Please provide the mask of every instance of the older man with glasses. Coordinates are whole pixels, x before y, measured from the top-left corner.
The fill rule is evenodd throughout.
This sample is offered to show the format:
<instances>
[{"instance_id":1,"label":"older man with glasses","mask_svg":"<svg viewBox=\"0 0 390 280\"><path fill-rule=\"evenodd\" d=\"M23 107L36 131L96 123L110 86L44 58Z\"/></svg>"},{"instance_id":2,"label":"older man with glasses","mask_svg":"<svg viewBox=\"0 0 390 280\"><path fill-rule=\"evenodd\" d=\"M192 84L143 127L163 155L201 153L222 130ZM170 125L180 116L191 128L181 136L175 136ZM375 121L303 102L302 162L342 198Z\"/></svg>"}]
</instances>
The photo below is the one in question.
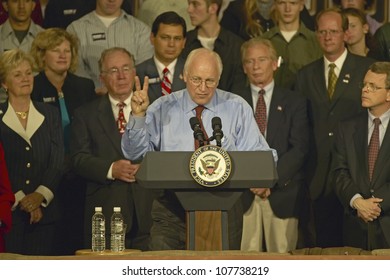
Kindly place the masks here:
<instances>
[{"instance_id":1,"label":"older man with glasses","mask_svg":"<svg viewBox=\"0 0 390 280\"><path fill-rule=\"evenodd\" d=\"M200 114L206 135L211 136L213 131L211 119L217 116L222 120L224 135L222 139L222 148L229 151L246 151L271 150L258 129L252 110L248 103L238 95L218 89L217 88L222 71L222 63L218 54L205 48L199 48L190 53L184 66L184 80L187 88L159 98L149 106L149 100L147 92L148 79L145 79L143 89L141 90L140 82L136 80L136 89L131 101L132 111L122 141L122 149L126 158L132 160L142 158L147 151L194 151L195 143L192 130L188 120ZM173 193L165 191L164 195L154 201L152 209L153 224L151 234L151 250L185 249L186 233L185 228L185 211ZM240 249L243 210L237 204L228 214L229 249ZM275 160L277 156L274 150Z\"/></svg>"}]
</instances>

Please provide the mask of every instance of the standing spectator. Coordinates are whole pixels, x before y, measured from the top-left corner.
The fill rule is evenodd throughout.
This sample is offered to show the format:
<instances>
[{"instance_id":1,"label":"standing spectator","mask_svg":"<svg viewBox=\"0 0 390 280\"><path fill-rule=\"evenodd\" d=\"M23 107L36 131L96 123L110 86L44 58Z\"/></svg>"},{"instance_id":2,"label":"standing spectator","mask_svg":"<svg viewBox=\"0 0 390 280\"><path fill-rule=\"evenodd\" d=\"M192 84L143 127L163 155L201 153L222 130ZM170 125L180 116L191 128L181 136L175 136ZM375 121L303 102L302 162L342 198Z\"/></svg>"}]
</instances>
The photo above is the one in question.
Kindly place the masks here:
<instances>
[{"instance_id":1,"label":"standing spectator","mask_svg":"<svg viewBox=\"0 0 390 280\"><path fill-rule=\"evenodd\" d=\"M103 84L107 87L108 93L91 102L80 107L74 112L74 119L72 123L71 151L74 170L87 180L87 184L85 208L85 221L90 221L93 214L95 206L102 206L105 217L110 217L114 207L120 206L127 227L126 240L126 248L134 248L144 250L148 250L151 221L151 206L153 198L150 192L135 183L135 174L139 166L136 162L125 159L121 149L121 138L125 124L129 117L131 111L130 102L135 76L134 58L126 49L117 47L103 51L99 64ZM91 226L90 222L85 222L84 236L85 242L85 248L91 248ZM107 227L106 233L110 232Z\"/></svg>"},{"instance_id":2,"label":"standing spectator","mask_svg":"<svg viewBox=\"0 0 390 280\"><path fill-rule=\"evenodd\" d=\"M150 41L154 47L154 56L140 64L136 68L136 72L140 80L144 80L145 75L149 77L149 86L148 91L150 102L152 102L161 96L184 88L185 86L182 75L184 64L184 59L179 57L185 45L186 25L184 19L174 12L165 12L158 16L153 23ZM166 88L163 94L162 86L164 82L168 83L169 93ZM168 77L164 78L166 74ZM166 81L163 79L169 79Z\"/></svg>"},{"instance_id":3,"label":"standing spectator","mask_svg":"<svg viewBox=\"0 0 390 280\"><path fill-rule=\"evenodd\" d=\"M206 135L212 135L211 119L219 115L224 126L224 136L222 142L222 148L229 151L240 151L271 150L256 125L251 108L240 96L216 88L222 71L222 62L218 55L213 51L200 47L189 54L184 67L184 80L186 84L186 88L158 99L149 106L149 100L147 91L148 79L145 80L143 89L141 91L140 80L136 81L136 90L131 100L132 112L122 140L122 149L126 157L131 160L142 158L147 151L194 151L195 145L192 131L188 122L182 122L196 116L196 110L202 109L201 116ZM161 250L184 249L186 237L185 228L185 211L174 193L166 189L163 195L154 201L152 210L153 224L151 232L151 250ZM239 202L228 213L229 249L239 249L241 240L243 210Z\"/></svg>"},{"instance_id":4,"label":"standing spectator","mask_svg":"<svg viewBox=\"0 0 390 280\"><path fill-rule=\"evenodd\" d=\"M221 20L221 25L228 30L238 35L245 40L258 36L260 36L271 29L275 24L272 15L272 9L274 4L274 0L264 0L260 1L254 0L234 0L229 3L229 5L225 11ZM307 28L314 31L314 22L305 6L300 13L300 17Z\"/></svg>"},{"instance_id":5,"label":"standing spectator","mask_svg":"<svg viewBox=\"0 0 390 280\"><path fill-rule=\"evenodd\" d=\"M190 18L187 12L188 2L187 0L148 0L143 3L138 12L137 17L138 18L152 28L152 25L157 16L165 12L171 11L175 12L184 18L186 25L189 30L193 29Z\"/></svg>"},{"instance_id":6,"label":"standing spectator","mask_svg":"<svg viewBox=\"0 0 390 280\"><path fill-rule=\"evenodd\" d=\"M9 16L5 23L0 26L0 54L5 51L11 49L18 48L26 52L30 51L31 44L38 32L42 31L43 29L32 21L31 16L33 10L36 4L34 0L22 0L18 1L8 0L2 0L3 8L8 12Z\"/></svg>"},{"instance_id":7,"label":"standing spectator","mask_svg":"<svg viewBox=\"0 0 390 280\"><path fill-rule=\"evenodd\" d=\"M320 48L314 32L308 29L300 19L300 14L304 7L304 0L295 0L291 1L275 0L275 12L277 25L272 28L262 36L262 37L270 40L275 48L280 60L280 64L274 78L276 85L286 88L292 88L296 78L296 72L305 65L310 63L322 56L322 52Z\"/></svg>"},{"instance_id":8,"label":"standing spectator","mask_svg":"<svg viewBox=\"0 0 390 280\"><path fill-rule=\"evenodd\" d=\"M96 0L82 0L84 1L76 0L50 0L47 4L45 11L43 24L44 28L56 27L61 28L67 28L69 24L96 9ZM134 15L134 11L133 7L132 0L124 0L122 5L122 9L129 14Z\"/></svg>"},{"instance_id":9,"label":"standing spectator","mask_svg":"<svg viewBox=\"0 0 390 280\"><path fill-rule=\"evenodd\" d=\"M360 114L341 123L337 135L334 156L335 190L344 208L344 245L369 250L390 248L390 226L389 222L390 216L390 192L388 187L390 182L390 137L389 131L390 107L390 62L375 62L369 69L363 80L361 95L361 104L366 110Z\"/></svg>"},{"instance_id":10,"label":"standing spectator","mask_svg":"<svg viewBox=\"0 0 390 280\"><path fill-rule=\"evenodd\" d=\"M250 85L247 89L245 98L252 106L257 123L267 142L278 154L278 162L277 166L278 182L273 188L261 188L251 189L255 195L251 206L244 216L241 250L248 251L262 251L284 253L296 249L298 238L298 220L305 190L304 167L305 160L308 152L309 130L306 107L306 100L294 93L277 85L272 78L277 68L277 53L271 42L267 39L253 38L243 44L241 51L244 70L248 78ZM265 122L259 121L264 117Z\"/></svg>"},{"instance_id":11,"label":"standing spectator","mask_svg":"<svg viewBox=\"0 0 390 280\"><path fill-rule=\"evenodd\" d=\"M61 118L64 135L65 159L64 174L57 191L57 196L60 208L61 219L59 225L60 242L57 242L58 248L57 254L61 255L68 254L73 254L78 249L83 248L83 215L79 215L84 212L85 188L85 184L83 180L72 172L71 168L69 150L70 125L73 120L75 109L85 103L87 103L96 98L93 81L73 74L77 68L78 52L78 40L76 36L60 28L50 28L39 33L32 44L31 52L34 58L38 68L39 74L34 77L34 86L31 98L33 100L43 102L54 106L59 110L59 114Z\"/></svg>"},{"instance_id":12,"label":"standing spectator","mask_svg":"<svg viewBox=\"0 0 390 280\"><path fill-rule=\"evenodd\" d=\"M221 8L222 0L188 0L188 11L192 23L196 28L186 33L187 34L186 44L181 56L185 59L192 50L203 47L214 51L220 56L224 67L219 82L218 86L220 89L235 93L238 93L245 85L245 74L243 73L242 64L240 58L240 48L243 41L240 37L221 27L218 20L218 14Z\"/></svg>"},{"instance_id":13,"label":"standing spectator","mask_svg":"<svg viewBox=\"0 0 390 280\"><path fill-rule=\"evenodd\" d=\"M35 7L32 12L31 17L34 23L35 23L41 26L43 25L43 15L44 15L42 10L43 6L41 3L42 2L47 1L49 0L42 0L44 1L38 0L30 0L33 1L36 3ZM4 5L0 5L0 24L2 24L7 20L8 16L8 14L5 8L4 9Z\"/></svg>"},{"instance_id":14,"label":"standing spectator","mask_svg":"<svg viewBox=\"0 0 390 280\"><path fill-rule=\"evenodd\" d=\"M342 13L348 17L349 26L346 35L346 39L345 41L347 45L348 51L354 54L362 56L367 56L369 53L369 45L371 44L371 40L372 36L369 32L369 27L364 13L360 10L353 8L348 8L343 10L342 9Z\"/></svg>"},{"instance_id":15,"label":"standing spectator","mask_svg":"<svg viewBox=\"0 0 390 280\"><path fill-rule=\"evenodd\" d=\"M123 0L96 0L96 10L71 23L66 30L77 35L80 41L79 62L80 63L78 73L93 80L98 93L106 93L106 89L101 87L99 79L99 68L98 61L103 50L112 47L122 47L128 50L134 57L136 64L140 63L153 56L153 48L149 41L150 29L147 25L122 10L121 7Z\"/></svg>"},{"instance_id":16,"label":"standing spectator","mask_svg":"<svg viewBox=\"0 0 390 280\"><path fill-rule=\"evenodd\" d=\"M378 29L374 36L373 45L372 50L371 48L370 54L371 56L380 61L390 61L390 22L386 23Z\"/></svg>"},{"instance_id":17,"label":"standing spectator","mask_svg":"<svg viewBox=\"0 0 390 280\"><path fill-rule=\"evenodd\" d=\"M353 8L357 9L365 13L367 23L368 23L369 27L369 31L371 35L374 35L377 30L382 24L380 23L368 14L367 11L373 5L374 1L372 0L333 0L334 4L339 5L340 5L342 9Z\"/></svg>"},{"instance_id":18,"label":"standing spectator","mask_svg":"<svg viewBox=\"0 0 390 280\"><path fill-rule=\"evenodd\" d=\"M30 97L33 87L33 73L32 69L33 59L18 48L3 53L0 58L0 82L8 93L8 102L0 105L1 119L0 128L7 167L13 192L15 195L16 201L12 209L12 229L5 239L8 252L30 255L53 255L55 224L57 220L56 197L56 190L62 175L64 156L63 140L60 120L58 110L52 106L45 104L31 101Z\"/></svg>"},{"instance_id":19,"label":"standing spectator","mask_svg":"<svg viewBox=\"0 0 390 280\"><path fill-rule=\"evenodd\" d=\"M303 67L297 74L296 90L308 98L308 106L309 123L311 127L312 137L310 141L310 150L307 164L310 195L312 199L316 234L316 246L327 247L342 246L342 207L334 192L334 187L331 182L330 173L331 152L338 122L358 113L362 110L360 99L360 93L359 84L373 60L369 58L359 56L349 53L345 46L346 32L348 28L348 19L337 8L320 11L316 19L316 32L319 43L324 55L323 57Z\"/></svg>"},{"instance_id":20,"label":"standing spectator","mask_svg":"<svg viewBox=\"0 0 390 280\"><path fill-rule=\"evenodd\" d=\"M4 235L8 233L11 229L12 221L11 208L15 200L15 197L12 191L7 169L4 157L4 152L0 136L0 253L5 252L4 241Z\"/></svg>"}]
</instances>

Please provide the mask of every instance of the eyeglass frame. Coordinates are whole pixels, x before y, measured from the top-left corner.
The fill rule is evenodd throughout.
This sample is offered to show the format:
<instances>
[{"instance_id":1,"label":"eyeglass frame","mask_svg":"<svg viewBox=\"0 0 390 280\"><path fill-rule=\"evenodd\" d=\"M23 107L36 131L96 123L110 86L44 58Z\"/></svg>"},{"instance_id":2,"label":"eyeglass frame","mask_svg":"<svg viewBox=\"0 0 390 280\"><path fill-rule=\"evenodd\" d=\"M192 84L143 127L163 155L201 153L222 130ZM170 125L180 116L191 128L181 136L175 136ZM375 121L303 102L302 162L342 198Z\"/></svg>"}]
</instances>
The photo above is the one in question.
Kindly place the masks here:
<instances>
[{"instance_id":1,"label":"eyeglass frame","mask_svg":"<svg viewBox=\"0 0 390 280\"><path fill-rule=\"evenodd\" d=\"M207 88L212 88L217 86L218 85L218 81L211 79L201 79L200 77L194 76L189 76L189 79L193 86L199 87L204 83ZM213 84L210 84L211 83Z\"/></svg>"},{"instance_id":2,"label":"eyeglass frame","mask_svg":"<svg viewBox=\"0 0 390 280\"><path fill-rule=\"evenodd\" d=\"M390 88L388 87L382 87L376 86L376 85L372 83L368 83L360 82L359 84L359 88L363 90L364 89L366 88L368 92L373 92L373 93L377 91L378 90L384 89L389 90Z\"/></svg>"},{"instance_id":3,"label":"eyeglass frame","mask_svg":"<svg viewBox=\"0 0 390 280\"><path fill-rule=\"evenodd\" d=\"M338 30L332 29L330 30L317 30L316 33L319 37L326 37L328 35L332 37L334 37L345 31L343 30Z\"/></svg>"},{"instance_id":4,"label":"eyeglass frame","mask_svg":"<svg viewBox=\"0 0 390 280\"><path fill-rule=\"evenodd\" d=\"M121 72L125 75L129 75L132 71L135 68L129 65L125 65L120 68L116 67L112 67L107 70L102 70L101 73L106 74L112 76L117 76Z\"/></svg>"}]
</instances>

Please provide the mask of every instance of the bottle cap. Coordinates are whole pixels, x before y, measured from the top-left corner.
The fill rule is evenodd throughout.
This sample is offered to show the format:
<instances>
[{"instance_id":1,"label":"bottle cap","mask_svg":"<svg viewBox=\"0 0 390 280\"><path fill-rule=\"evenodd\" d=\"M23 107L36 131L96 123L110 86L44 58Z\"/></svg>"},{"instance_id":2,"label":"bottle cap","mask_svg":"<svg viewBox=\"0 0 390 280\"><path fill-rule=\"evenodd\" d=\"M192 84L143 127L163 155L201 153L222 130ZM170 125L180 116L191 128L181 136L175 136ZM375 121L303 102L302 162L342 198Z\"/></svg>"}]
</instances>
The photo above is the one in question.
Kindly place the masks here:
<instances>
[{"instance_id":1,"label":"bottle cap","mask_svg":"<svg viewBox=\"0 0 390 280\"><path fill-rule=\"evenodd\" d=\"M121 212L121 207L115 207L113 208L114 212Z\"/></svg>"},{"instance_id":2,"label":"bottle cap","mask_svg":"<svg viewBox=\"0 0 390 280\"><path fill-rule=\"evenodd\" d=\"M102 207L95 207L95 212L102 212Z\"/></svg>"}]
</instances>

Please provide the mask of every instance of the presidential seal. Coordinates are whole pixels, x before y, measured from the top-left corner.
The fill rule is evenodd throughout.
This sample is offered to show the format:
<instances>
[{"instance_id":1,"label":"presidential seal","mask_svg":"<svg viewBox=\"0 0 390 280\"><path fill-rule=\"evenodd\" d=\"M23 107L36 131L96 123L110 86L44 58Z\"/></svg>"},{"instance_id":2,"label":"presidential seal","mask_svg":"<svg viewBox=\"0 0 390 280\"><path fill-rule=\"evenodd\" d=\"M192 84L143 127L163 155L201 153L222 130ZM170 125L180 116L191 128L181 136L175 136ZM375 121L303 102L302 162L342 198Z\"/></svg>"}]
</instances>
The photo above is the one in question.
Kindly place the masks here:
<instances>
[{"instance_id":1,"label":"presidential seal","mask_svg":"<svg viewBox=\"0 0 390 280\"><path fill-rule=\"evenodd\" d=\"M220 185L226 181L229 177L231 172L232 167L231 160L229 154L225 150L220 147L212 145L207 145L199 148L195 151L191 157L189 166L191 175L197 183L205 187L215 187Z\"/></svg>"}]
</instances>

